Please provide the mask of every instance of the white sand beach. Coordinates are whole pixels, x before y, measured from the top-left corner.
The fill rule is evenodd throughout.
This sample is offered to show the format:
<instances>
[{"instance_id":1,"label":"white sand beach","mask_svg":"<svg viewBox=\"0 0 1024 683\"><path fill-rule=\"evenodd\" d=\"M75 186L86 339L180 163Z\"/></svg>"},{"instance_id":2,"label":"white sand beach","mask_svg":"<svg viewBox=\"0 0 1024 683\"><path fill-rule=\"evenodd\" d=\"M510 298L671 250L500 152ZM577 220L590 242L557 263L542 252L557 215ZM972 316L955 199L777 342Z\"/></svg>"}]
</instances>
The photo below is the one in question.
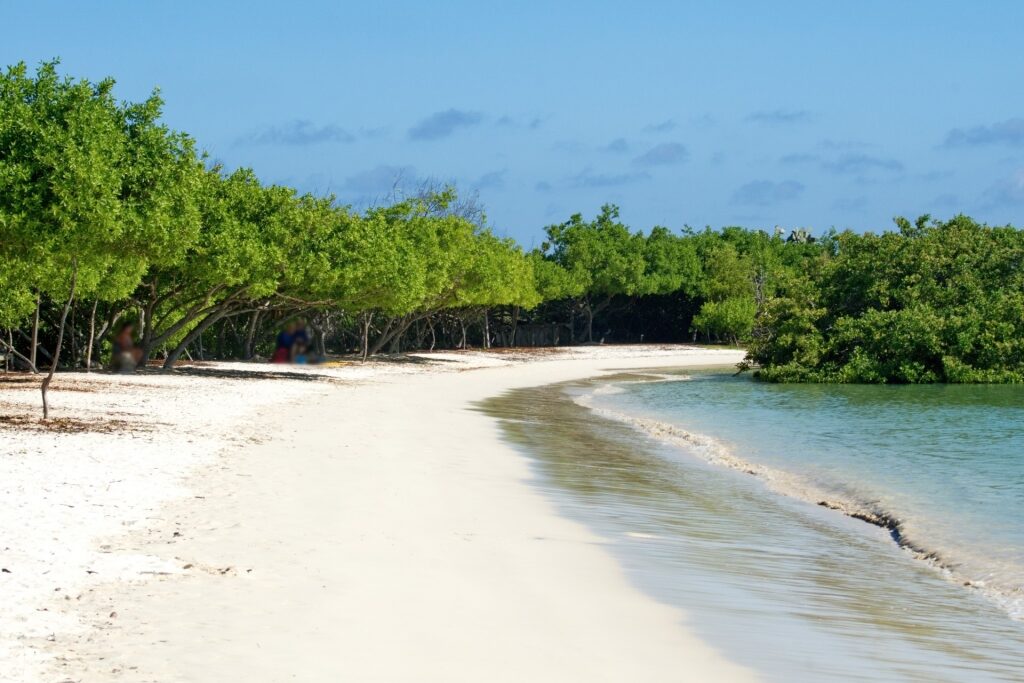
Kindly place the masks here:
<instances>
[{"instance_id":1,"label":"white sand beach","mask_svg":"<svg viewBox=\"0 0 1024 683\"><path fill-rule=\"evenodd\" d=\"M554 503L530 483L534 476L526 457L502 441L495 421L472 409L472 403L506 390L591 376L620 369L736 363L742 352L647 346L562 349L533 354L497 353L421 354L403 362L286 369L256 364L211 364L186 375L59 375L50 401L62 432L44 431L25 418L38 399L35 383L2 384L0 435L0 590L0 681L741 681L755 678L696 637L685 613L656 602L633 586L595 533L558 515Z\"/></svg>"}]
</instances>

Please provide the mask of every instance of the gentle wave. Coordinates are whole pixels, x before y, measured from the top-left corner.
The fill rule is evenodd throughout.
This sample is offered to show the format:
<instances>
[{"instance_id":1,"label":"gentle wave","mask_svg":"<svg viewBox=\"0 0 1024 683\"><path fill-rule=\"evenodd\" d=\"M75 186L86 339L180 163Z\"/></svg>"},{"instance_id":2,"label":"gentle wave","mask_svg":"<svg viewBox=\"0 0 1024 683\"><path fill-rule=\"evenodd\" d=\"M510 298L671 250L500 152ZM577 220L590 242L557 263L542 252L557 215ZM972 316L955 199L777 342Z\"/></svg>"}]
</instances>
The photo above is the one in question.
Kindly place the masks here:
<instances>
[{"instance_id":1,"label":"gentle wave","mask_svg":"<svg viewBox=\"0 0 1024 683\"><path fill-rule=\"evenodd\" d=\"M591 391L592 396L605 396L625 393L624 385L637 384L664 383L691 381L692 377L688 375L660 373L654 372L647 372L637 375L631 375L632 379L622 379L597 385Z\"/></svg>"},{"instance_id":2,"label":"gentle wave","mask_svg":"<svg viewBox=\"0 0 1024 683\"><path fill-rule=\"evenodd\" d=\"M941 553L924 541L911 537L904 528L904 523L892 512L885 509L878 503L819 485L802 476L746 460L738 456L724 443L708 435L690 431L662 421L640 417L594 405L594 398L623 392L617 385L631 382L611 382L594 387L589 393L573 396L574 402L600 416L629 426L646 435L668 444L678 447L710 464L736 470L756 477L775 493L818 505L887 530L897 544L953 581L978 592L996 604L1016 620L1024 621L1024 584L1017 580L1001 581L997 577L1008 574L1021 577L1021 568L988 569L981 572L964 572L964 561ZM674 377L666 375L652 381L679 381Z\"/></svg>"}]
</instances>

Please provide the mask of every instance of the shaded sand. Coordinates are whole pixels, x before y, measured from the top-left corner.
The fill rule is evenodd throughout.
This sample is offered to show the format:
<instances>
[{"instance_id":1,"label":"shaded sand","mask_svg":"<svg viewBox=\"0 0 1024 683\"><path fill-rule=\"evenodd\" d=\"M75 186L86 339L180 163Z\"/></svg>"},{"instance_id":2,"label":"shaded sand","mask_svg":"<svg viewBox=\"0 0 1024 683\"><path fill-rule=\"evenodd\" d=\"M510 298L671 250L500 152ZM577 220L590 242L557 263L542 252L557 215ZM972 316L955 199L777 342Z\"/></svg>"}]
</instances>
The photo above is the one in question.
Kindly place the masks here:
<instances>
[{"instance_id":1,"label":"shaded sand","mask_svg":"<svg viewBox=\"0 0 1024 683\"><path fill-rule=\"evenodd\" d=\"M2 632L12 661L20 661L27 676L11 680L86 681L509 681L748 680L751 674L725 660L686 629L684 614L649 599L630 584L595 533L556 514L553 505L528 484L533 475L526 459L501 441L496 422L471 409L471 403L511 388L568 380L624 368L734 363L738 352L611 347L538 354L431 354L428 363L319 370L319 381L182 377L159 378L195 400L211 436L198 448L146 447L140 457L158 459L148 476L149 502L125 502L120 517L69 534L81 548L68 562L75 569L100 555L117 568L112 577L74 580L66 567L68 600L35 592L28 602L47 610L46 636L32 614L21 614L29 638L11 641L17 627ZM255 407L219 420L220 403ZM107 456L85 442L73 446L105 463ZM31 445L38 435L23 430L13 437ZM121 460L107 463L110 476L120 477ZM51 566L64 565L63 553L55 546ZM105 499L98 487L85 502ZM273 394L273 400L256 401L262 390Z\"/></svg>"}]
</instances>

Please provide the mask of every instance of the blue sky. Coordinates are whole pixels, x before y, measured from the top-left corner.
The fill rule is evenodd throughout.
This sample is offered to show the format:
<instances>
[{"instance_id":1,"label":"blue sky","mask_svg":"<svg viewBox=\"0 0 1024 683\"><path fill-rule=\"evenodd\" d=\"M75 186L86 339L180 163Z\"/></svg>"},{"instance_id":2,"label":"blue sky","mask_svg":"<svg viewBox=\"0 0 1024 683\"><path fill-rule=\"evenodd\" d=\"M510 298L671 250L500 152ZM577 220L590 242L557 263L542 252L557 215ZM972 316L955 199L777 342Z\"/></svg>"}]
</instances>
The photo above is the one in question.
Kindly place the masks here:
<instances>
[{"instance_id":1,"label":"blue sky","mask_svg":"<svg viewBox=\"0 0 1024 683\"><path fill-rule=\"evenodd\" d=\"M167 101L166 120L228 166L252 166L262 178L364 205L387 195L398 176L408 186L424 178L456 181L462 190L478 192L494 228L531 246L541 241L543 227L579 211L591 216L605 202L619 203L624 219L636 228L664 225L885 229L894 215L968 213L986 222L1024 224L1024 51L1020 46L1024 2L990 0L983 3L926 1L837 3L791 2L409 2L63 2L0 0L0 61L34 63L60 56L65 74L96 80L114 75L121 98L140 99L158 85Z\"/></svg>"}]
</instances>

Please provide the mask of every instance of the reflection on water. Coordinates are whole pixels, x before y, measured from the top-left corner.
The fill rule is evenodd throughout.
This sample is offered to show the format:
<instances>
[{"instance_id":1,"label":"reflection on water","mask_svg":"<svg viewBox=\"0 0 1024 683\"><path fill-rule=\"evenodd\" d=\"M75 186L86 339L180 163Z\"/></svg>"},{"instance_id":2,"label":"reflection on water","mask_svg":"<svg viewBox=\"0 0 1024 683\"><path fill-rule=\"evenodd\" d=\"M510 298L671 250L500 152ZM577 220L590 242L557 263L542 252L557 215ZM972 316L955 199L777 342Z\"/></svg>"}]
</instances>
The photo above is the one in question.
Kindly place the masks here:
<instances>
[{"instance_id":1,"label":"reflection on water","mask_svg":"<svg viewBox=\"0 0 1024 683\"><path fill-rule=\"evenodd\" d=\"M754 478L711 466L643 435L623 424L600 418L568 398L570 393L593 389L593 383L516 390L480 404L481 410L500 419L506 438L531 456L539 473L538 482L569 516L592 526L605 536L634 581L658 599L683 608L691 617L692 627L732 658L761 672L767 680L914 680L947 681L1024 680L1024 624L1015 622L978 595L959 587L894 545L883 530L771 492Z\"/></svg>"}]
</instances>

